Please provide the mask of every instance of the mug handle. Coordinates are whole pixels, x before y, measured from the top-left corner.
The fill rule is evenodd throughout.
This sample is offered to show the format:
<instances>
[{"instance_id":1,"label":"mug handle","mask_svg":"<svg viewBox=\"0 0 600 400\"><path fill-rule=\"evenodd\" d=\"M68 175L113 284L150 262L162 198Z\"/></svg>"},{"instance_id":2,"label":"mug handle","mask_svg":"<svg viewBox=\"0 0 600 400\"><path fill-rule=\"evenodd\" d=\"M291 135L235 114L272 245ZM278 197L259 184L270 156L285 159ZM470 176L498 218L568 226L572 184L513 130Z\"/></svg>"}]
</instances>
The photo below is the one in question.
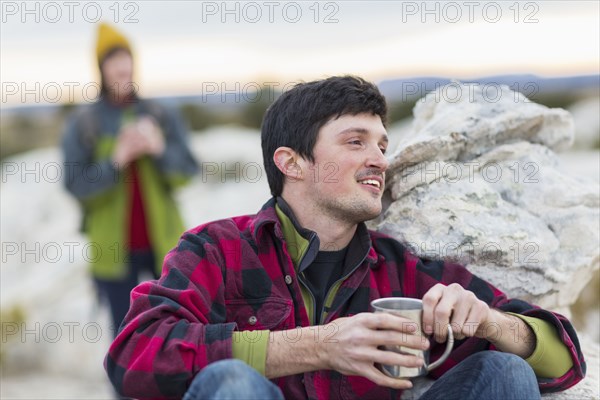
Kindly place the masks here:
<instances>
[{"instance_id":1,"label":"mug handle","mask_svg":"<svg viewBox=\"0 0 600 400\"><path fill-rule=\"evenodd\" d=\"M447 343L446 348L443 354L439 359L432 363L427 366L426 368L428 372L436 368L440 365L447 359L453 348L454 343L454 339L451 325L449 323L447 326L448 332Z\"/></svg>"}]
</instances>

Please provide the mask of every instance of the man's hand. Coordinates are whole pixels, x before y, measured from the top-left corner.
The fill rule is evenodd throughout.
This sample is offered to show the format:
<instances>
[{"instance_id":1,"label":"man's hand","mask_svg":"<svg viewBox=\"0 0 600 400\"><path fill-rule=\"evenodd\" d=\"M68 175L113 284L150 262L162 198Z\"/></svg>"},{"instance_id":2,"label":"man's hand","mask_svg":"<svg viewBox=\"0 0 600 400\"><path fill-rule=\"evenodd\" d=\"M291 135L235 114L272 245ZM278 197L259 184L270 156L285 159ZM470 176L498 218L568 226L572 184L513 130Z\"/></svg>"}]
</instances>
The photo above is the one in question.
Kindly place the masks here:
<instances>
[{"instance_id":1,"label":"man's hand","mask_svg":"<svg viewBox=\"0 0 600 400\"><path fill-rule=\"evenodd\" d=\"M151 117L143 116L134 123L126 124L120 131L117 138L117 142L113 154L113 160L119 168L124 168L131 162L146 154L158 156L164 151L165 145L163 136L156 122Z\"/></svg>"},{"instance_id":2,"label":"man's hand","mask_svg":"<svg viewBox=\"0 0 600 400\"><path fill-rule=\"evenodd\" d=\"M466 337L480 336L485 329L486 324L490 319L491 310L487 304L477 298L473 292L466 290L458 284L454 283L448 286L437 284L430 289L423 297L423 331L429 335L433 333L436 341L441 344L446 341L448 323L452 326L455 339L460 340Z\"/></svg>"},{"instance_id":3,"label":"man's hand","mask_svg":"<svg viewBox=\"0 0 600 400\"><path fill-rule=\"evenodd\" d=\"M324 327L325 332L335 329L336 333L328 340L324 340L319 343L324 362L328 369L333 369L345 375L357 375L364 376L378 385L398 389L407 389L413 386L408 379L397 379L389 377L375 367L374 363L390 365L400 365L413 368L423 366L423 359L412 355L405 355L379 349L378 346L386 345L391 346L398 345L425 351L429 346L429 341L416 331L417 325L408 319L387 313L362 313L351 317L337 319Z\"/></svg>"},{"instance_id":4,"label":"man's hand","mask_svg":"<svg viewBox=\"0 0 600 400\"><path fill-rule=\"evenodd\" d=\"M430 289L423 297L423 329L426 334L434 334L435 340L439 343L446 341L447 331L446 325L451 324L454 336L458 340L473 336L485 339L492 343L500 350L518 355L525 359L532 354L536 344L535 335L529 326L519 318L491 308L487 304L476 297L473 292L467 290L458 284L454 283L448 286L437 284Z\"/></svg>"},{"instance_id":5,"label":"man's hand","mask_svg":"<svg viewBox=\"0 0 600 400\"><path fill-rule=\"evenodd\" d=\"M410 355L402 355L394 352L377 349L383 345L399 345L425 351L429 346L429 341L416 330L416 323L405 318L387 313L361 313L354 316L337 319L326 325L301 328L300 332L295 332L290 335L301 338L297 341L290 342L285 331L272 331L267 352L266 375L269 379L310 371L332 369L346 375L355 375L362 376L381 386L397 389L407 389L412 387L412 383L406 379L397 379L389 377L377 369L373 364L401 365L409 367L419 367L423 365L423 359ZM315 328L318 333L315 337Z\"/></svg>"}]
</instances>

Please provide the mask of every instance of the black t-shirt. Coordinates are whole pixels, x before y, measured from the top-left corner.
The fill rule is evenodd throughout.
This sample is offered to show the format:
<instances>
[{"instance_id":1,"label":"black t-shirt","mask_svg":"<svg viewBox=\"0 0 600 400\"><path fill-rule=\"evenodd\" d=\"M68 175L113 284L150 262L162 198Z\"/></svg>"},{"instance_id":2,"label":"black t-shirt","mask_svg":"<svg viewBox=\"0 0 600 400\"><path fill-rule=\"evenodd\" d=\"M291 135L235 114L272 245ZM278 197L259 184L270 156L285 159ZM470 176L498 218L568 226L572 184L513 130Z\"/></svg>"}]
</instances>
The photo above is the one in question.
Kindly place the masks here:
<instances>
[{"instance_id":1,"label":"black t-shirt","mask_svg":"<svg viewBox=\"0 0 600 400\"><path fill-rule=\"evenodd\" d=\"M344 268L344 263L348 247L337 251L319 251L316 256L313 262L305 269L304 274L310 288L315 298L315 321L319 324L321 313L327 293L333 284L343 276Z\"/></svg>"}]
</instances>

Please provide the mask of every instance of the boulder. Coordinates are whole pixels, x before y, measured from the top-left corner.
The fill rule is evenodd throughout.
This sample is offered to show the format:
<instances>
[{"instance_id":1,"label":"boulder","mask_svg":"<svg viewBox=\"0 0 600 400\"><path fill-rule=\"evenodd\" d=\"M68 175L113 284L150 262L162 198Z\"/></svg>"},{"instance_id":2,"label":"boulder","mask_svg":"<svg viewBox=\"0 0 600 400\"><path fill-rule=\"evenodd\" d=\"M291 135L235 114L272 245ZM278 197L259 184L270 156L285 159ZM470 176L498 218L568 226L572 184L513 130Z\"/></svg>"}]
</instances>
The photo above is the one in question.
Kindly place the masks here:
<instances>
[{"instance_id":1,"label":"boulder","mask_svg":"<svg viewBox=\"0 0 600 400\"><path fill-rule=\"evenodd\" d=\"M536 104L505 86L500 86L495 94L486 93L481 87L452 83L430 93L415 106L412 130L407 133L390 158L390 167L387 173L384 214L372 224L379 230L407 244L418 256L448 259L462 263L471 271L495 285L512 297L518 297L569 316L569 309L600 265L599 232L600 189L596 180L567 173L556 153L569 147L573 143L574 123L570 114L563 109L552 109ZM592 342L593 364L588 367L597 369L597 345ZM597 396L598 377L596 373L594 382Z\"/></svg>"},{"instance_id":2,"label":"boulder","mask_svg":"<svg viewBox=\"0 0 600 400\"><path fill-rule=\"evenodd\" d=\"M500 93L492 98L479 87L452 83L429 94L415 106L412 131L407 134L391 158L387 178L385 211L377 222L378 229L408 243L418 255L456 259L515 297L520 297L545 307L565 309L572 304L599 265L599 236L598 225L600 200L598 184L583 177L569 175L565 172L555 151L568 147L573 142L574 124L569 112L536 104L505 86L499 86Z\"/></svg>"}]
</instances>

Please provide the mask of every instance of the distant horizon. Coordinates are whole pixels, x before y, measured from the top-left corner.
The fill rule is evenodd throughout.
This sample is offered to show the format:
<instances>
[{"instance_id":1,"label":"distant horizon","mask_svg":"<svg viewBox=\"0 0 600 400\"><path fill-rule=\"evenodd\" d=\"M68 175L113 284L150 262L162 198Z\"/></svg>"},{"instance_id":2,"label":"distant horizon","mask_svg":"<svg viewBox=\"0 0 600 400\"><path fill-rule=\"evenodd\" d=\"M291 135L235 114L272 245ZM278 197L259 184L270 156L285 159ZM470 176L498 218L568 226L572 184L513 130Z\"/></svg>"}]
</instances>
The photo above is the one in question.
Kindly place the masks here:
<instances>
[{"instance_id":1,"label":"distant horizon","mask_svg":"<svg viewBox=\"0 0 600 400\"><path fill-rule=\"evenodd\" d=\"M389 77L379 80L374 81L380 88L383 91L382 87L398 81L409 81L413 80L417 81L430 80L457 80L467 82L486 81L494 78L495 79L525 78L530 77L541 80L561 80L584 79L588 80L597 79L597 84L596 88L600 88L600 72L596 73L588 73L572 75L550 75L546 76L534 73L516 73L500 74L482 75L457 78L454 76L432 75L410 76L401 76ZM72 103L59 101L54 103L49 102L29 103L20 103L10 104L0 103L0 111L9 113L37 109L49 109L71 105L77 106L87 104L91 104L95 101L87 101L84 99L78 99L81 100ZM220 96L224 93L227 95L233 95L228 86L224 92L218 91L214 92L215 86L210 86L211 92L206 94L201 91L193 93L167 93L148 95L145 90L141 90L141 97L144 98L160 100L181 99L189 98L194 99L202 98L206 96ZM259 84L263 82L270 83L276 82L273 80L263 79L260 81L246 83L255 83ZM271 86L277 93L283 85L277 87ZM207 102L206 106L214 106L214 105ZM203 82L209 84L213 84L216 82ZM505 84L505 82L499 82L499 84ZM247 93L253 93L250 89Z\"/></svg>"}]
</instances>

